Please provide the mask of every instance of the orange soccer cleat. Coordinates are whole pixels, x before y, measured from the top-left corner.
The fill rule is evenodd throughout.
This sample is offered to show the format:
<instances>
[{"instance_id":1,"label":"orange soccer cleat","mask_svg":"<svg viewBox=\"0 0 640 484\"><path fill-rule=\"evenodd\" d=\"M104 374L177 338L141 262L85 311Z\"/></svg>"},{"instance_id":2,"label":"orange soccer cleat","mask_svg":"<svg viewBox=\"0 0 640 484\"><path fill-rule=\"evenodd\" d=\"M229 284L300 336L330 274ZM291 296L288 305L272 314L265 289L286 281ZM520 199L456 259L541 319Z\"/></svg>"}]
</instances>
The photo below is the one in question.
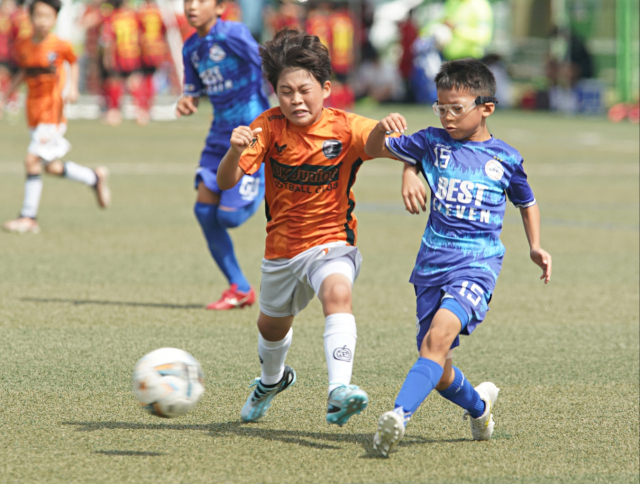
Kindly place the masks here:
<instances>
[{"instance_id":1,"label":"orange soccer cleat","mask_svg":"<svg viewBox=\"0 0 640 484\"><path fill-rule=\"evenodd\" d=\"M229 289L223 292L220 300L219 300L210 304L205 308L212 310L228 310L237 308L241 308L252 305L255 301L256 297L254 289L252 288L247 292L238 291L237 284L232 284Z\"/></svg>"}]
</instances>

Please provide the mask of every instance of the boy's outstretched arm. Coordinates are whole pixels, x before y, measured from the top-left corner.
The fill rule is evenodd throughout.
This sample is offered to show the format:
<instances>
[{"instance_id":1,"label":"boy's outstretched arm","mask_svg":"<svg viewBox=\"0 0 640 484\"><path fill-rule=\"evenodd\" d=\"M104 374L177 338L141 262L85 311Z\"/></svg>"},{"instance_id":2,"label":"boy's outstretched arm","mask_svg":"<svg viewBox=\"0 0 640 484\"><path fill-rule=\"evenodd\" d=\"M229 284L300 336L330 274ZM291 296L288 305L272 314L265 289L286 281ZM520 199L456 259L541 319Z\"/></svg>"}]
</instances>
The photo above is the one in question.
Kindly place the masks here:
<instances>
[{"instance_id":1,"label":"boy's outstretched arm","mask_svg":"<svg viewBox=\"0 0 640 484\"><path fill-rule=\"evenodd\" d=\"M392 113L379 122L371 132L365 145L365 153L373 158L381 158L383 157L396 159L395 158L392 153L385 147L385 137L387 132L392 132L403 133L407 128L407 124L405 118L401 115L397 113Z\"/></svg>"},{"instance_id":2,"label":"boy's outstretched arm","mask_svg":"<svg viewBox=\"0 0 640 484\"><path fill-rule=\"evenodd\" d=\"M540 212L537 204L530 207L520 209L522 219L525 231L530 247L530 256L532 261L542 268L544 274L539 278L547 284L550 280L552 271L552 258L550 254L540 247Z\"/></svg>"},{"instance_id":3,"label":"boy's outstretched arm","mask_svg":"<svg viewBox=\"0 0 640 484\"><path fill-rule=\"evenodd\" d=\"M80 73L79 66L78 62L74 62L70 64L70 80L69 87L64 96L63 101L66 103L74 103L78 100L79 96L79 79Z\"/></svg>"},{"instance_id":4,"label":"boy's outstretched arm","mask_svg":"<svg viewBox=\"0 0 640 484\"><path fill-rule=\"evenodd\" d=\"M239 165L240 157L245 149L255 142L258 133L262 132L262 128L257 128L252 131L250 127L246 126L239 126L233 130L230 141L231 146L221 161L217 173L217 184L221 190L227 190L233 188L246 173Z\"/></svg>"}]
</instances>

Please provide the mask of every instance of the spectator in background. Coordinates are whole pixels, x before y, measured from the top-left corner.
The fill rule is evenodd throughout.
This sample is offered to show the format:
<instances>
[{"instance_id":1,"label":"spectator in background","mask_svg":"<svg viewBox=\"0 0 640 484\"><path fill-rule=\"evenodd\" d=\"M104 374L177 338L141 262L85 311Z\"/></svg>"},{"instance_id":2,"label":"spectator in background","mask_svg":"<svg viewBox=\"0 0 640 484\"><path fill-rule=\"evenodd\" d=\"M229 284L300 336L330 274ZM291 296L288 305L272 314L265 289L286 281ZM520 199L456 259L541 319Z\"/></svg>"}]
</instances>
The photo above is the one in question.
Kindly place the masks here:
<instances>
[{"instance_id":1,"label":"spectator in background","mask_svg":"<svg viewBox=\"0 0 640 484\"><path fill-rule=\"evenodd\" d=\"M413 102L414 99L411 78L412 79L414 68L413 63L414 59L413 48L413 44L419 38L418 29L413 16L414 14L414 8L409 13L407 17L398 23L398 27L400 34L400 44L402 51L399 63L399 71L404 83L407 102Z\"/></svg>"},{"instance_id":2,"label":"spectator in background","mask_svg":"<svg viewBox=\"0 0 640 484\"><path fill-rule=\"evenodd\" d=\"M277 8L273 9L272 7L265 9L265 23L271 31L272 36L279 31L285 28L287 28L304 31L302 21L304 14L303 8L294 0L280 0Z\"/></svg>"},{"instance_id":3,"label":"spectator in background","mask_svg":"<svg viewBox=\"0 0 640 484\"><path fill-rule=\"evenodd\" d=\"M331 95L327 100L326 106L347 110L351 109L355 100L354 92L348 82L354 63L355 27L350 15L347 2L340 2L335 4L333 10L329 16L331 65L334 76Z\"/></svg>"},{"instance_id":4,"label":"spectator in background","mask_svg":"<svg viewBox=\"0 0 640 484\"><path fill-rule=\"evenodd\" d=\"M395 65L382 61L378 53L371 44L367 44L367 46L363 51L363 58L354 83L354 88L356 99L370 98L380 103L389 102L400 102L404 100L405 96L405 91L403 82L399 72Z\"/></svg>"},{"instance_id":5,"label":"spectator in background","mask_svg":"<svg viewBox=\"0 0 640 484\"><path fill-rule=\"evenodd\" d=\"M497 108L508 108L512 107L513 101L512 82L506 66L499 55L495 54L488 54L481 60L489 69L494 76L496 83L496 91L495 96L498 101Z\"/></svg>"},{"instance_id":6,"label":"spectator in background","mask_svg":"<svg viewBox=\"0 0 640 484\"><path fill-rule=\"evenodd\" d=\"M488 0L445 0L443 7L443 17L426 27L422 35L433 36L435 41L445 60L453 60L465 58L475 58L479 59L484 56L485 48L491 41L493 29L493 14L491 6Z\"/></svg>"}]
</instances>

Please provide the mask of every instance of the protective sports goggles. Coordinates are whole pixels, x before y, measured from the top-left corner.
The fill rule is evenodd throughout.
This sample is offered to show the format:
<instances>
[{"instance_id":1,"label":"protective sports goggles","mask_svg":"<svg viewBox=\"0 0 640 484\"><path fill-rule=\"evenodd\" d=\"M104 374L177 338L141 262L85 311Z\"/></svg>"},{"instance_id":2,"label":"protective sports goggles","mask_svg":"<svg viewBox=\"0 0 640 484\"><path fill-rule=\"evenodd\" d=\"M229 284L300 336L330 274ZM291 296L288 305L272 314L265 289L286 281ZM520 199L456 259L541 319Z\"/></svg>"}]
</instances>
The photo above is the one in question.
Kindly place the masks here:
<instances>
[{"instance_id":1,"label":"protective sports goggles","mask_svg":"<svg viewBox=\"0 0 640 484\"><path fill-rule=\"evenodd\" d=\"M478 105L489 103L497 104L498 100L493 96L478 96L475 100L465 105L463 104L440 104L436 101L432 106L434 112L437 116L442 118L446 116L448 111L452 113L455 116L459 116L463 114L468 110L474 109Z\"/></svg>"}]
</instances>

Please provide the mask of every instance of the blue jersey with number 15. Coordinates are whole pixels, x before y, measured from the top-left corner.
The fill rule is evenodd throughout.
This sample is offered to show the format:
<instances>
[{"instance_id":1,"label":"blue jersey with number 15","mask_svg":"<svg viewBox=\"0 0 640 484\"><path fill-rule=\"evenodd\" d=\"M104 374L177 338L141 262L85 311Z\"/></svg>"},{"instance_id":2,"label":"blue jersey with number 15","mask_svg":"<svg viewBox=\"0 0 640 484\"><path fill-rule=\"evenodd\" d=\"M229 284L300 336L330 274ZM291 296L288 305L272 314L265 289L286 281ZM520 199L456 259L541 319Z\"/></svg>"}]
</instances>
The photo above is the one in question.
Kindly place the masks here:
<instances>
[{"instance_id":1,"label":"blue jersey with number 15","mask_svg":"<svg viewBox=\"0 0 640 484\"><path fill-rule=\"evenodd\" d=\"M480 281L484 281L487 289L492 288L499 274L505 249L499 237L501 232L507 196L516 207L529 207L536 203L522 165L523 159L516 149L493 137L485 142L456 141L444 129L428 128L412 135L386 139L386 146L394 156L404 161L417 165L425 177L431 190L431 210L414 270L410 282L420 286L444 285L461 277L473 276Z\"/></svg>"},{"instance_id":2,"label":"blue jersey with number 15","mask_svg":"<svg viewBox=\"0 0 640 484\"><path fill-rule=\"evenodd\" d=\"M216 170L218 163L230 146L230 136L233 129L240 125L248 126L254 119L269 107L268 99L263 89L263 80L258 45L245 25L237 22L229 22L218 19L216 23L205 37L199 37L196 32L186 41L183 48L184 78L184 94L192 97L208 96L213 106L214 118L206 141L209 151L219 156L203 157L200 164Z\"/></svg>"}]
</instances>

